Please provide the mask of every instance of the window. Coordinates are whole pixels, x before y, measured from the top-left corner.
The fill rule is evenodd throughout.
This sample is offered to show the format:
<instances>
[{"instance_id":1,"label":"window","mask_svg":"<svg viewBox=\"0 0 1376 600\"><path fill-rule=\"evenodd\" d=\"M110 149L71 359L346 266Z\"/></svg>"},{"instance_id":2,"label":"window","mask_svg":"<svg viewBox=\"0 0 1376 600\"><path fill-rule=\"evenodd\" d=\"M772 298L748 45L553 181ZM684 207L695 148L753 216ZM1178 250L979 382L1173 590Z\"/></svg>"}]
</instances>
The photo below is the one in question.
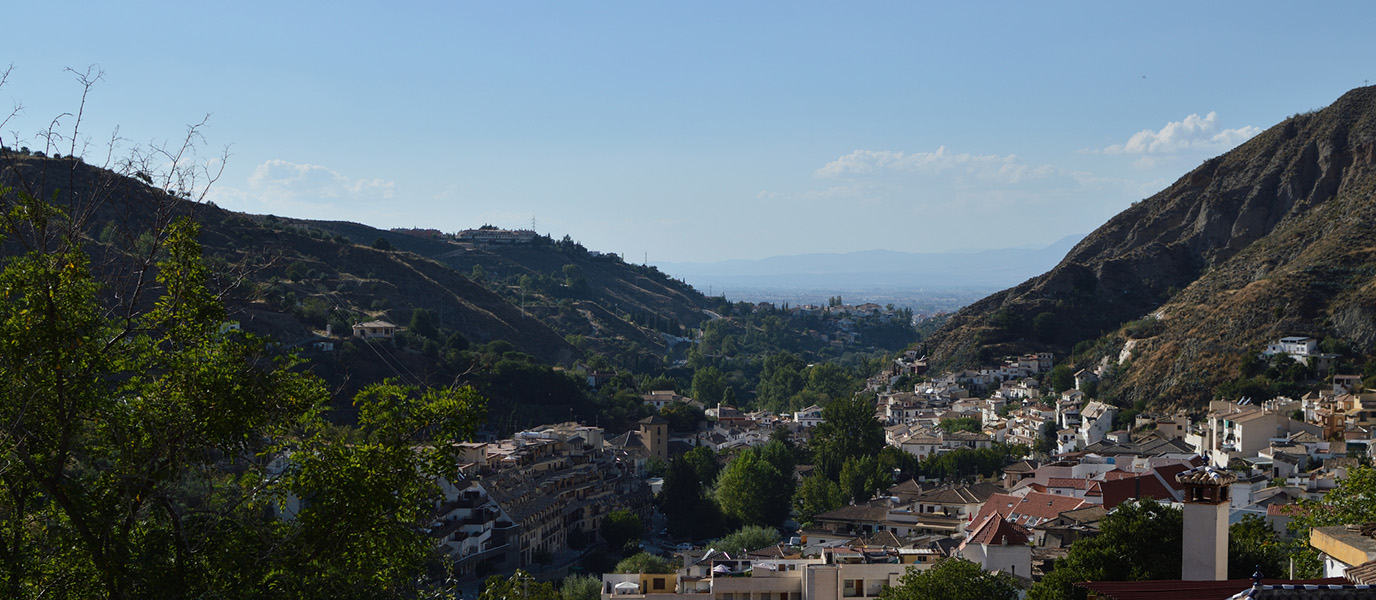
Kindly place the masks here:
<instances>
[{"instance_id":1,"label":"window","mask_svg":"<svg viewBox=\"0 0 1376 600\"><path fill-rule=\"evenodd\" d=\"M843 581L843 597L859 597L863 591L864 581L860 579L848 579Z\"/></svg>"},{"instance_id":2,"label":"window","mask_svg":"<svg viewBox=\"0 0 1376 600\"><path fill-rule=\"evenodd\" d=\"M666 585L666 580L663 578L653 578L652 588L656 590L664 590Z\"/></svg>"}]
</instances>

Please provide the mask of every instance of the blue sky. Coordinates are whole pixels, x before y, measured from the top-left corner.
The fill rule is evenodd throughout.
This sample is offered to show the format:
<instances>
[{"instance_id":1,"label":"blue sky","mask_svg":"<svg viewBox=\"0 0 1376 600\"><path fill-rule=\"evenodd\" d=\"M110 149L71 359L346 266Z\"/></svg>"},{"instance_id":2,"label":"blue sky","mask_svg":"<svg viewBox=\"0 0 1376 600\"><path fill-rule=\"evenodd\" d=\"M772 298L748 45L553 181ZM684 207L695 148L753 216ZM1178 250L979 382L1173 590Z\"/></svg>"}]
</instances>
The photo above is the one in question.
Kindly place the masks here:
<instances>
[{"instance_id":1,"label":"blue sky","mask_svg":"<svg viewBox=\"0 0 1376 600\"><path fill-rule=\"evenodd\" d=\"M80 90L63 68L99 64L105 78L91 93L83 129L91 138L87 158L100 157L114 129L130 145L178 139L186 125L210 115L202 155L211 161L227 146L231 157L209 197L222 207L249 212L456 231L485 224L536 229L636 260L684 262L877 249L922 252L1046 245L1066 235L1089 232L1134 201L1149 196L1202 162L1292 114L1322 107L1376 75L1373 2L1326 3L1317 7L1274 2L1046 3L575 2L313 3L27 3L7 7L0 62L14 65L0 102L23 107L0 134L9 146L29 145L54 116L76 108Z\"/></svg>"}]
</instances>

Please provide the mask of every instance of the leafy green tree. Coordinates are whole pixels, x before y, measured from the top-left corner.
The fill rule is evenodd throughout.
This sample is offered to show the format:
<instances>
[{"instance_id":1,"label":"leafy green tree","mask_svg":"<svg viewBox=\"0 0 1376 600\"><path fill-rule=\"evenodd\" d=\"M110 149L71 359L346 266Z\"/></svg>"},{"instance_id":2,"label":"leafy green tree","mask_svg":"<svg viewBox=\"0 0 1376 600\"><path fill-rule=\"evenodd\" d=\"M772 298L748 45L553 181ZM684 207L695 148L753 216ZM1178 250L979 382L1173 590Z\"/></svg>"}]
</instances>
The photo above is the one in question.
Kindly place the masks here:
<instances>
[{"instance_id":1,"label":"leafy green tree","mask_svg":"<svg viewBox=\"0 0 1376 600\"><path fill-rule=\"evenodd\" d=\"M101 287L92 277L76 220L27 191L2 188L0 234L23 253L6 257L0 270L0 380L4 429L0 434L0 586L6 597L157 597L232 596L248 598L395 597L410 593L434 547L418 528L439 494L434 478L453 475L452 443L470 436L484 405L472 388L426 392L387 384L370 387L358 396L359 426L346 444L319 418L328 396L318 380L294 370L291 358L275 355L266 340L222 329L225 318L196 240L198 227L186 219L169 219L138 247L119 250L146 268L130 289L120 289L118 311L100 307ZM307 505L289 511L295 498L309 498Z\"/></svg>"},{"instance_id":2,"label":"leafy green tree","mask_svg":"<svg viewBox=\"0 0 1376 600\"><path fill-rule=\"evenodd\" d=\"M660 415L669 421L669 427L671 431L679 432L686 431L696 431L699 423L706 421L705 410L687 403L673 403L664 406L660 411Z\"/></svg>"},{"instance_id":3,"label":"leafy green tree","mask_svg":"<svg viewBox=\"0 0 1376 600\"><path fill-rule=\"evenodd\" d=\"M562 600L599 600L602 588L602 583L599 577L588 575L569 575L563 579L559 589Z\"/></svg>"},{"instance_id":4,"label":"leafy green tree","mask_svg":"<svg viewBox=\"0 0 1376 600\"><path fill-rule=\"evenodd\" d=\"M658 457L651 457L645 461L645 475L648 477L663 477L666 473L668 467L667 463Z\"/></svg>"},{"instance_id":5,"label":"leafy green tree","mask_svg":"<svg viewBox=\"0 0 1376 600\"><path fill-rule=\"evenodd\" d=\"M1049 383L1053 392L1059 393L1074 387L1074 372L1068 364L1063 363L1054 366L1048 376Z\"/></svg>"},{"instance_id":6,"label":"leafy green tree","mask_svg":"<svg viewBox=\"0 0 1376 600\"><path fill-rule=\"evenodd\" d=\"M761 457L775 467L791 482L794 478L796 467L796 456L790 443L780 439L774 439L771 435L771 440L763 445L758 447ZM788 487L788 492L791 497L794 486L790 483Z\"/></svg>"},{"instance_id":7,"label":"leafy green tree","mask_svg":"<svg viewBox=\"0 0 1376 600\"><path fill-rule=\"evenodd\" d=\"M841 470L838 482L842 491L854 503L863 503L874 497L876 491L885 489L892 483L890 474L882 471L875 457L871 456L848 457Z\"/></svg>"},{"instance_id":8,"label":"leafy green tree","mask_svg":"<svg viewBox=\"0 0 1376 600\"><path fill-rule=\"evenodd\" d=\"M1119 505L1101 521L1099 535L1074 542L1066 558L1057 560L1053 570L1029 589L1028 598L1032 600L1083 598L1086 590L1072 586L1077 581L1131 581L1181 578L1182 560L1182 511L1148 500L1130 500Z\"/></svg>"},{"instance_id":9,"label":"leafy green tree","mask_svg":"<svg viewBox=\"0 0 1376 600\"><path fill-rule=\"evenodd\" d=\"M766 458L764 447L745 449L725 467L717 481L715 496L723 514L743 525L768 525L778 527L789 516L794 483L793 472L784 473ZM785 454L785 450L768 452L775 456Z\"/></svg>"},{"instance_id":10,"label":"leafy green tree","mask_svg":"<svg viewBox=\"0 0 1376 600\"><path fill-rule=\"evenodd\" d=\"M839 508L846 504L846 494L838 483L815 473L803 478L799 483L794 498L794 506L798 521L804 524L809 523L813 516Z\"/></svg>"},{"instance_id":11,"label":"leafy green tree","mask_svg":"<svg viewBox=\"0 0 1376 600\"><path fill-rule=\"evenodd\" d=\"M876 407L868 398L857 396L835 400L823 408L823 422L814 428L810 444L815 466L826 477L833 480L838 477L842 466L848 458L862 456L875 456L884 445L883 425L876 419Z\"/></svg>"},{"instance_id":12,"label":"leafy green tree","mask_svg":"<svg viewBox=\"0 0 1376 600\"><path fill-rule=\"evenodd\" d=\"M690 464L682 457L674 457L671 461L664 477L662 488L656 499L659 509L667 519L670 532L675 535L689 535L688 528L704 496L702 483Z\"/></svg>"},{"instance_id":13,"label":"leafy green tree","mask_svg":"<svg viewBox=\"0 0 1376 600\"><path fill-rule=\"evenodd\" d=\"M663 558L644 552L642 552L626 558L619 562L613 570L617 573L624 573L666 574L675 572L675 567Z\"/></svg>"},{"instance_id":14,"label":"leafy green tree","mask_svg":"<svg viewBox=\"0 0 1376 600\"><path fill-rule=\"evenodd\" d=\"M617 549L630 548L639 541L643 532L644 527L640 517L626 509L619 509L611 512L603 519L600 531L602 537L612 548Z\"/></svg>"},{"instance_id":15,"label":"leafy green tree","mask_svg":"<svg viewBox=\"0 0 1376 600\"><path fill-rule=\"evenodd\" d=\"M1025 455L1026 446L995 444L991 447L975 449L962 448L949 452L928 456L920 464L919 471L926 476L950 481L975 478L976 476L991 477L1003 467L1009 464L1017 457Z\"/></svg>"},{"instance_id":16,"label":"leafy green tree","mask_svg":"<svg viewBox=\"0 0 1376 600\"><path fill-rule=\"evenodd\" d=\"M683 458L697 476L702 486L714 486L721 468L716 455L711 449L705 446L697 446L684 453Z\"/></svg>"},{"instance_id":17,"label":"leafy green tree","mask_svg":"<svg viewBox=\"0 0 1376 600\"><path fill-rule=\"evenodd\" d=\"M916 456L897 447L885 445L877 455L878 468L890 479L901 482L914 477L918 474L920 463Z\"/></svg>"},{"instance_id":18,"label":"leafy green tree","mask_svg":"<svg viewBox=\"0 0 1376 600\"><path fill-rule=\"evenodd\" d=\"M509 577L498 575L490 576L484 583L477 600L562 600L562 596L552 582L539 582L531 575L523 570L519 569Z\"/></svg>"},{"instance_id":19,"label":"leafy green tree","mask_svg":"<svg viewBox=\"0 0 1376 600\"><path fill-rule=\"evenodd\" d=\"M937 426L948 433L960 431L978 433L983 432L982 423L979 419L972 417L961 417L957 418L942 419Z\"/></svg>"},{"instance_id":20,"label":"leafy green tree","mask_svg":"<svg viewBox=\"0 0 1376 600\"><path fill-rule=\"evenodd\" d=\"M697 539L718 536L723 528L723 517L714 497L707 493L707 485L702 478L707 476L715 480L717 468L714 455L707 448L698 447L679 457L672 459L665 475L663 487L656 499L659 510L668 518L667 527L672 535Z\"/></svg>"},{"instance_id":21,"label":"leafy green tree","mask_svg":"<svg viewBox=\"0 0 1376 600\"><path fill-rule=\"evenodd\" d=\"M1018 596L1018 589L1012 577L1001 573L986 571L977 564L960 558L947 558L939 561L928 570L910 570L900 578L897 586L885 588L880 594L880 600L1015 600Z\"/></svg>"},{"instance_id":22,"label":"leafy green tree","mask_svg":"<svg viewBox=\"0 0 1376 600\"><path fill-rule=\"evenodd\" d=\"M1317 576L1321 571L1322 566L1316 551L1308 544L1310 531L1316 527L1350 524L1359 524L1376 521L1376 473L1376 469L1365 464L1348 470L1348 476L1342 480L1319 501L1302 500L1287 527L1296 540L1290 550L1295 559L1296 575L1300 577Z\"/></svg>"},{"instance_id":23,"label":"leafy green tree","mask_svg":"<svg viewBox=\"0 0 1376 600\"><path fill-rule=\"evenodd\" d=\"M713 366L708 366L695 371L692 381L692 397L707 406L715 406L723 402L724 393L727 386L726 377L720 370Z\"/></svg>"},{"instance_id":24,"label":"leafy green tree","mask_svg":"<svg viewBox=\"0 0 1376 600\"><path fill-rule=\"evenodd\" d=\"M759 403L763 406L781 410L786 407L789 399L803 389L807 379L802 371L807 365L799 356L789 352L781 352L767 357L764 361L756 391Z\"/></svg>"},{"instance_id":25,"label":"leafy green tree","mask_svg":"<svg viewBox=\"0 0 1376 600\"><path fill-rule=\"evenodd\" d=\"M383 237L379 237L370 245L375 249L385 251L392 251L396 250L395 246L390 241Z\"/></svg>"},{"instance_id":26,"label":"leafy green tree","mask_svg":"<svg viewBox=\"0 0 1376 600\"><path fill-rule=\"evenodd\" d=\"M747 525L731 533L711 545L716 549L728 553L734 556L775 545L781 540L777 528Z\"/></svg>"},{"instance_id":27,"label":"leafy green tree","mask_svg":"<svg viewBox=\"0 0 1376 600\"><path fill-rule=\"evenodd\" d=\"M821 394L828 400L846 397L850 396L860 389L860 381L843 368L833 363L826 362L813 365L807 369L807 381L805 385L805 389Z\"/></svg>"},{"instance_id":28,"label":"leafy green tree","mask_svg":"<svg viewBox=\"0 0 1376 600\"><path fill-rule=\"evenodd\" d=\"M1248 514L1243 517L1241 521L1229 527L1228 552L1228 579L1249 579L1258 569L1264 576L1279 578L1288 571L1289 545L1280 540L1276 532L1263 518L1256 515Z\"/></svg>"},{"instance_id":29,"label":"leafy green tree","mask_svg":"<svg viewBox=\"0 0 1376 600\"><path fill-rule=\"evenodd\" d=\"M412 310L412 315L408 329L410 332L425 338L434 339L438 339L438 330L435 323L435 316L433 312L422 308L417 308Z\"/></svg>"}]
</instances>

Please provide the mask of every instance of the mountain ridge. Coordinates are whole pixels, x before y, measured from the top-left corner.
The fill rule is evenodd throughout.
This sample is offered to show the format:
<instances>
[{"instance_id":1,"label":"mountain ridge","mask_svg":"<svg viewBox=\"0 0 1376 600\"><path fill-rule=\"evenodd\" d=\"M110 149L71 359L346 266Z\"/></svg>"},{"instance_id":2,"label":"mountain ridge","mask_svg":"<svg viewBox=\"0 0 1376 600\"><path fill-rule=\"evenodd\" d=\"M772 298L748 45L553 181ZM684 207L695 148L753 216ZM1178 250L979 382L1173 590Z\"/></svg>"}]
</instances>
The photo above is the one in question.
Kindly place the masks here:
<instances>
[{"instance_id":1,"label":"mountain ridge","mask_svg":"<svg viewBox=\"0 0 1376 600\"><path fill-rule=\"evenodd\" d=\"M1157 314L1163 318L1154 342L1136 343L1120 377L1123 402L1196 405L1208 399L1217 386L1240 375L1244 361L1269 338L1297 333L1345 338L1367 352L1376 341L1368 323L1376 314L1367 302L1344 292L1372 284L1365 278L1376 260L1366 248L1376 247L1372 194L1375 188L1376 86L1349 91L1325 109L1288 118L1227 153L1208 160L1160 192L1128 208L1083 239L1050 271L963 308L929 340L934 363L940 366L970 365L1004 353L1043 349L1067 355L1078 342L1107 339L1097 364L1076 365L1095 368L1130 338L1120 330L1124 324ZM1293 283L1294 288L1266 290L1268 279ZM1322 240L1345 239L1346 249L1341 252ZM1295 269L1309 273L1326 272L1324 276L1295 277Z\"/></svg>"}]
</instances>

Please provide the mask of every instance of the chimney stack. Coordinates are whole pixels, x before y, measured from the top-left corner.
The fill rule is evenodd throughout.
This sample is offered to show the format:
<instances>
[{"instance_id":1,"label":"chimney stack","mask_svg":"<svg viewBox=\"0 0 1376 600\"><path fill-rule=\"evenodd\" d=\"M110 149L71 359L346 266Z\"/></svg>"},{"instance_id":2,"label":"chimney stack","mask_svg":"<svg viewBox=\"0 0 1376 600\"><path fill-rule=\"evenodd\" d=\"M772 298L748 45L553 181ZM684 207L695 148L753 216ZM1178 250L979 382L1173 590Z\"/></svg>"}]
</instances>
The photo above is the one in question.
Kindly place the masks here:
<instances>
[{"instance_id":1,"label":"chimney stack","mask_svg":"<svg viewBox=\"0 0 1376 600\"><path fill-rule=\"evenodd\" d=\"M1228 562L1229 493L1231 484L1237 481L1237 477L1228 471L1209 466L1201 466L1180 473L1175 477L1184 487L1182 551L1182 579L1188 581L1227 580Z\"/></svg>"}]
</instances>

